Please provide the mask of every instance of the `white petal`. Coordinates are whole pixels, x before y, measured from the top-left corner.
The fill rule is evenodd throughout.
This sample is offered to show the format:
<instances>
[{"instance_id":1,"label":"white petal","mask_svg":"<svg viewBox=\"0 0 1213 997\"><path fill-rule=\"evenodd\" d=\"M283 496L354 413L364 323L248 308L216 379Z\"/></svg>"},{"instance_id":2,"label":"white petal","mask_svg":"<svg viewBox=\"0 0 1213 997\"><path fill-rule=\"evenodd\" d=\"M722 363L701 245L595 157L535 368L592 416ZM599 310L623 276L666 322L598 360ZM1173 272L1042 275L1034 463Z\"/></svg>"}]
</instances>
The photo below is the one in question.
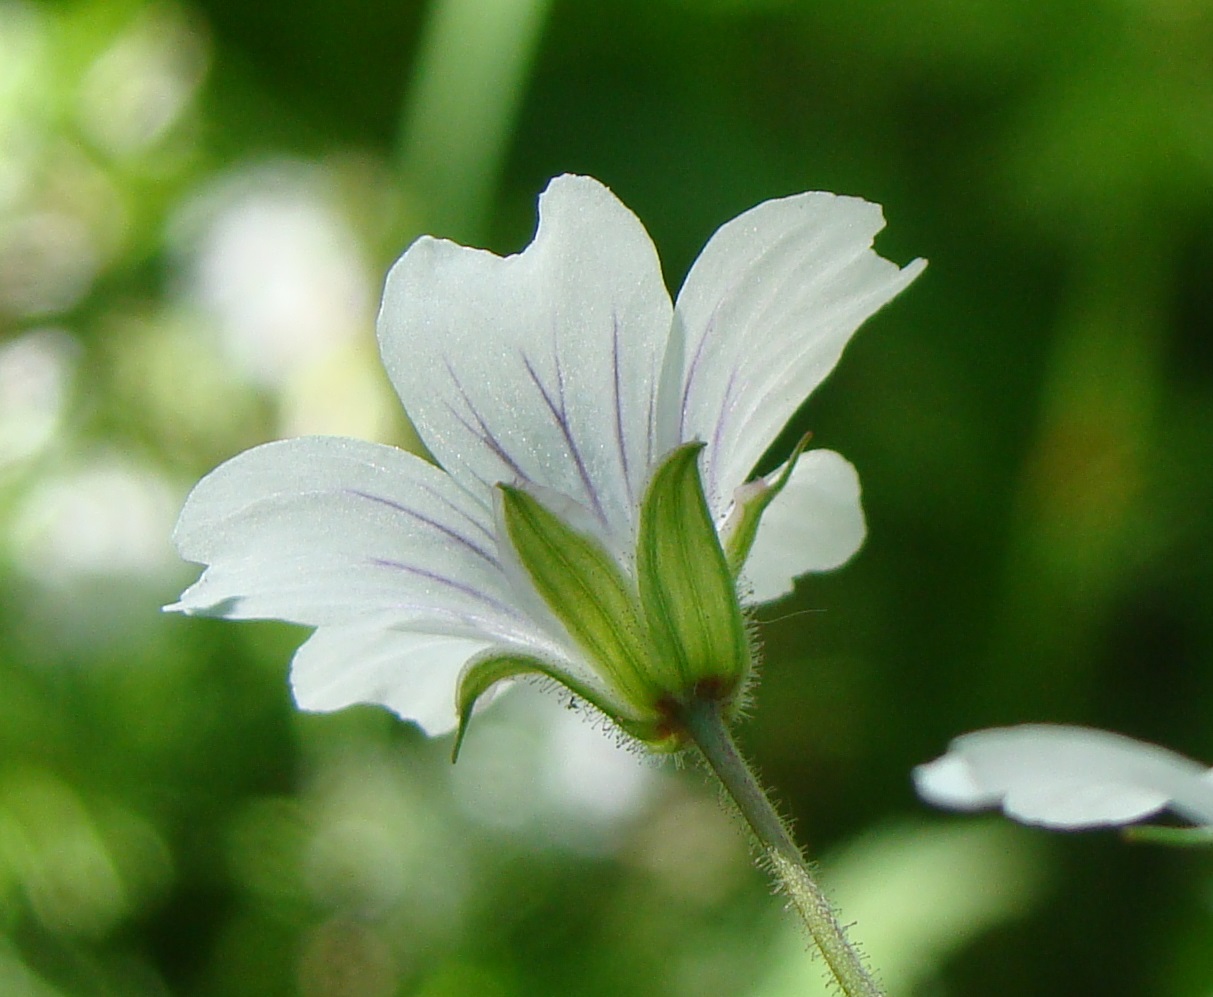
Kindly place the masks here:
<instances>
[{"instance_id":1,"label":"white petal","mask_svg":"<svg viewBox=\"0 0 1213 997\"><path fill-rule=\"evenodd\" d=\"M1003 802L1003 810L1007 816L1024 823L1059 829L1075 829L1102 826L1116 826L1141 820L1154 815L1167 806L1169 799L1165 793L1126 782L1114 781L1104 783L1057 778L1046 785L1019 787L1009 792Z\"/></svg>"},{"instance_id":2,"label":"white petal","mask_svg":"<svg viewBox=\"0 0 1213 997\"><path fill-rule=\"evenodd\" d=\"M1072 726L1028 725L979 731L955 738L944 757L915 769L914 780L919 794L930 803L957 809L979 809L1001 804L1006 814L1014 819L1053 828L1070 829L1122 824L1147 817L1166 807L1197 823L1213 824L1213 780L1203 765L1163 748L1100 730Z\"/></svg>"},{"instance_id":3,"label":"white petal","mask_svg":"<svg viewBox=\"0 0 1213 997\"><path fill-rule=\"evenodd\" d=\"M523 253L505 258L426 237L414 243L389 274L379 321L380 344L386 368L422 438L443 467L467 487L487 483L528 481L559 491L591 509L611 532L630 539L633 514L655 455L656 387L670 329L671 306L654 248L640 221L596 180L567 176L554 179L540 200L540 221L534 241Z\"/></svg>"},{"instance_id":4,"label":"white petal","mask_svg":"<svg viewBox=\"0 0 1213 997\"><path fill-rule=\"evenodd\" d=\"M926 265L920 260L900 269L871 250L873 239L884 223L880 207L855 198L812 192L763 203L724 225L715 233L692 268L677 301L675 324L684 342L681 440L705 440L705 489L714 514L720 514L735 487L745 481L755 463L805 399L832 370L848 340L861 323L910 283Z\"/></svg>"},{"instance_id":5,"label":"white petal","mask_svg":"<svg viewBox=\"0 0 1213 997\"><path fill-rule=\"evenodd\" d=\"M448 475L412 454L389 447L349 439L314 437L270 443L239 455L205 477L189 496L173 536L182 557L208 566L201 579L170 609L235 618L274 618L311 625L341 624L381 614L423 630L542 643L543 637L513 604L510 586L498 559L491 509L460 488Z\"/></svg>"},{"instance_id":6,"label":"white petal","mask_svg":"<svg viewBox=\"0 0 1213 997\"><path fill-rule=\"evenodd\" d=\"M860 483L854 467L837 453L827 450L811 450L802 455L785 487L765 511L743 573L750 587L749 598L754 602L766 602L792 592L795 578L804 573L832 570L844 564L862 545L866 528L860 500Z\"/></svg>"},{"instance_id":7,"label":"white petal","mask_svg":"<svg viewBox=\"0 0 1213 997\"><path fill-rule=\"evenodd\" d=\"M379 704L416 723L429 735L445 734L457 725L456 696L460 672L467 660L490 645L481 641L398 631L374 625L320 627L297 651L292 662L291 682L296 702L302 710L331 711L359 703Z\"/></svg>"}]
</instances>

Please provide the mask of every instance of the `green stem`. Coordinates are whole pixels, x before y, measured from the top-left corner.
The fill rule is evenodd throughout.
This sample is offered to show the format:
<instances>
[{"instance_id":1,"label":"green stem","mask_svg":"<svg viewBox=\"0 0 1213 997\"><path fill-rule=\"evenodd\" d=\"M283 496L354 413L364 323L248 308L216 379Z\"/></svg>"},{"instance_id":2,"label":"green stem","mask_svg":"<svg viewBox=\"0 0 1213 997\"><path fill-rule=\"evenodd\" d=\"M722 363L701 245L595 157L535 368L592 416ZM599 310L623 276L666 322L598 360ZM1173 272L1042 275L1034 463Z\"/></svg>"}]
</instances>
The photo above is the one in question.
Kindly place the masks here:
<instances>
[{"instance_id":1,"label":"green stem","mask_svg":"<svg viewBox=\"0 0 1213 997\"><path fill-rule=\"evenodd\" d=\"M734 743L716 702L698 699L688 706L682 718L686 730L721 783L756 839L778 884L800 916L845 997L882 997L883 992L864 965L857 951L848 940L831 904L814 879L808 863L784 822L764 792Z\"/></svg>"},{"instance_id":2,"label":"green stem","mask_svg":"<svg viewBox=\"0 0 1213 997\"><path fill-rule=\"evenodd\" d=\"M419 48L414 77L402 112L398 156L410 196L411 221L421 229L472 244L479 244L529 76L551 0L432 0Z\"/></svg>"}]
</instances>

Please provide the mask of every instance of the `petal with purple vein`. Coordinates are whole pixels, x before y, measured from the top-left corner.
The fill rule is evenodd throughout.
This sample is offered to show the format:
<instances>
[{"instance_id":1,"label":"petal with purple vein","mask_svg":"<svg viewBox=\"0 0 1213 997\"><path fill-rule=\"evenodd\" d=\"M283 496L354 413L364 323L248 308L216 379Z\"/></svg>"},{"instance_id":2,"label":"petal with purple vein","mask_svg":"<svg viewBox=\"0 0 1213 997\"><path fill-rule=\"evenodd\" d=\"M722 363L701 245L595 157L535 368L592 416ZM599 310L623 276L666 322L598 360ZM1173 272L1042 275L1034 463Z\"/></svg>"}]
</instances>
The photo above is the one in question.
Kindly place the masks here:
<instances>
[{"instance_id":1,"label":"petal with purple vein","mask_svg":"<svg viewBox=\"0 0 1213 997\"><path fill-rule=\"evenodd\" d=\"M901 269L872 251L873 239L884 223L880 207L856 198L813 192L762 203L721 227L710 240L689 273L676 304L675 327L683 355L680 440L700 439L708 444L704 457L705 489L712 512L718 516L729 503L733 489L745 481L757 461L806 398L833 369L849 339L861 323L910 283L926 264L919 260Z\"/></svg>"},{"instance_id":2,"label":"petal with purple vein","mask_svg":"<svg viewBox=\"0 0 1213 997\"><path fill-rule=\"evenodd\" d=\"M267 444L240 455L217 468L197 485L186 504L173 537L183 557L207 566L202 578L170 609L233 618L275 618L316 626L347 623L388 613L396 624L459 636L511 640L527 646L548 647L551 639L514 604L511 585L498 560L491 510L439 469L414 455L389 447L348 439L313 437Z\"/></svg>"},{"instance_id":3,"label":"petal with purple vein","mask_svg":"<svg viewBox=\"0 0 1213 997\"><path fill-rule=\"evenodd\" d=\"M593 511L609 532L629 542L636 507L655 454L655 394L670 327L671 306L654 247L639 220L596 180L568 176L555 179L540 200L540 223L534 240L523 253L505 258L425 236L413 244L389 274L379 321L379 339L385 365L417 429L438 461L466 487L531 483L559 491Z\"/></svg>"}]
</instances>

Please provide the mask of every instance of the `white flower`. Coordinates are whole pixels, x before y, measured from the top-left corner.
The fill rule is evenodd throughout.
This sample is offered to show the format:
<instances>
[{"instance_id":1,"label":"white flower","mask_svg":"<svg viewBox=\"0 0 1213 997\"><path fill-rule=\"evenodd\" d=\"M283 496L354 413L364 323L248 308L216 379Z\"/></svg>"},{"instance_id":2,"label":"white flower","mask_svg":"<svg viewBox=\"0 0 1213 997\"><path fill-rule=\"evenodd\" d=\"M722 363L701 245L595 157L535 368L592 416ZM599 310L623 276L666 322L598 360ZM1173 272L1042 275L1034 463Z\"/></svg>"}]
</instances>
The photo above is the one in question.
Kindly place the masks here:
<instances>
[{"instance_id":1,"label":"white flower","mask_svg":"<svg viewBox=\"0 0 1213 997\"><path fill-rule=\"evenodd\" d=\"M654 740L654 686L629 654L651 652L648 611L664 607L667 644L681 655L698 598L698 571L728 570L729 601L736 602L737 572L745 561L741 591L756 602L786 594L799 574L838 567L855 552L865 534L856 473L850 464L831 450L812 450L764 482L740 485L809 392L829 374L856 327L916 277L923 261L898 269L870 248L884 222L879 207L857 199L813 192L761 204L716 231L671 304L652 243L638 219L601 184L585 176L555 178L540 199L538 232L525 252L505 258L424 236L410 247L388 276L378 327L382 359L406 409L439 466L394 448L341 438L304 438L268 444L239 455L201 480L187 501L173 538L183 557L208 567L171 609L236 619L276 618L318 628L295 655L291 680L300 707L324 711L364 702L383 704L432 733L450 730L467 704L500 679L530 671L553 676L636 735ZM695 517L697 500L712 541L691 543L692 574L660 567L688 550L666 550L669 516ZM649 593L638 560L672 576ZM560 604L577 585L589 586L578 606ZM653 482L663 467L670 482L663 492Z\"/></svg>"},{"instance_id":2,"label":"white flower","mask_svg":"<svg viewBox=\"0 0 1213 997\"><path fill-rule=\"evenodd\" d=\"M952 741L945 756L914 769L913 777L918 793L931 804L962 810L975 810L1000 806L1009 818L1060 830L1120 825L1147 818L1166 808L1198 825L1213 825L1213 770L1167 749L1113 733L1076 726L1026 725L971 732Z\"/></svg>"}]
</instances>

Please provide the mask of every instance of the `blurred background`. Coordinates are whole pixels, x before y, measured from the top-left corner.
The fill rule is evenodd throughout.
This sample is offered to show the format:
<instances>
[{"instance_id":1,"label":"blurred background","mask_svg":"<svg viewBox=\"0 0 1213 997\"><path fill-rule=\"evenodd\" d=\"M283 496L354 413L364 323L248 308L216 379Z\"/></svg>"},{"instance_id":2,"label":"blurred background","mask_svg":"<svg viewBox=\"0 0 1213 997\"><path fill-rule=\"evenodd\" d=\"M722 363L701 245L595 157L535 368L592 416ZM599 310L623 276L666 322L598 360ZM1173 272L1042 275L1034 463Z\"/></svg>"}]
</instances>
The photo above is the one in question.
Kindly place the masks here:
<instances>
[{"instance_id":1,"label":"blurred background","mask_svg":"<svg viewBox=\"0 0 1213 997\"><path fill-rule=\"evenodd\" d=\"M854 460L864 481L870 540L844 572L803 580L795 596L761 613L765 675L741 739L789 813L893 995L1213 994L1213 854L1124 844L1113 834L1054 836L991 819L930 812L912 797L908 772L965 729L1044 719L1110 727L1213 762L1213 10L1205 0L924 0L601 0L264 0L0 0L0 992L8 997L68 995L788 997L824 993L820 973L698 771L641 764L552 698L522 688L475 724L461 760L380 709L303 716L291 706L285 672L301 630L162 616L195 570L176 561L167 536L189 485L225 457L270 438L317 432L416 442L377 362L372 329L383 272L423 230L513 253L531 238L537 194L554 173L587 171L608 183L652 231L673 289L715 226L766 198L813 188L860 194L885 206L884 256L932 261L923 279L865 328L793 426Z\"/></svg>"}]
</instances>

